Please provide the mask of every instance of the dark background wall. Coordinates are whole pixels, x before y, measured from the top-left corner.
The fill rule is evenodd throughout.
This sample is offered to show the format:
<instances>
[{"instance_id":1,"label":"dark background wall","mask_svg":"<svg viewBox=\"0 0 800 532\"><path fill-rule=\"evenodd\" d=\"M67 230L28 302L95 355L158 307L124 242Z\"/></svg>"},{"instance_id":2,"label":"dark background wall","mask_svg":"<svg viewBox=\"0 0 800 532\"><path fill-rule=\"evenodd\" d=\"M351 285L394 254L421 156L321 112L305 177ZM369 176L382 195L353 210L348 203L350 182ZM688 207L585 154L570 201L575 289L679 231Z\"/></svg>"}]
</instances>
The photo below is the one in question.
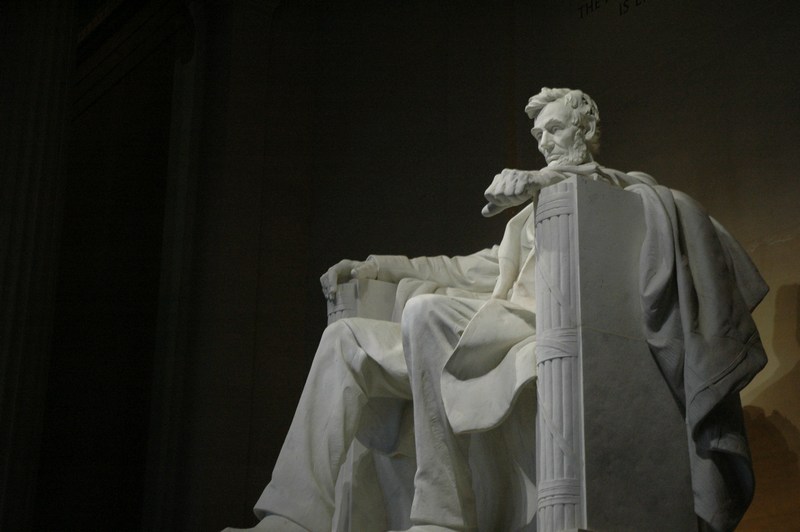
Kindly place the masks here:
<instances>
[{"instance_id":1,"label":"dark background wall","mask_svg":"<svg viewBox=\"0 0 800 532\"><path fill-rule=\"evenodd\" d=\"M799 128L798 10L791 1L569 0L478 2L355 2L235 0L125 2L99 0L36 6L21 1L2 4L2 195L0 199L0 279L2 283L2 529L207 530L254 524L250 509L268 480L326 318L317 279L329 265L344 257L363 260L370 252L418 255L469 253L499 241L505 219L481 219L482 191L502 167L535 168L542 166L522 107L544 85L583 88L600 104L604 141L599 161L613 168L642 170L698 199L745 245L773 289L755 314L771 359L767 368L743 394L759 483L755 502L740 529L759 530L798 527L800 388L800 226L794 152Z\"/></svg>"}]
</instances>

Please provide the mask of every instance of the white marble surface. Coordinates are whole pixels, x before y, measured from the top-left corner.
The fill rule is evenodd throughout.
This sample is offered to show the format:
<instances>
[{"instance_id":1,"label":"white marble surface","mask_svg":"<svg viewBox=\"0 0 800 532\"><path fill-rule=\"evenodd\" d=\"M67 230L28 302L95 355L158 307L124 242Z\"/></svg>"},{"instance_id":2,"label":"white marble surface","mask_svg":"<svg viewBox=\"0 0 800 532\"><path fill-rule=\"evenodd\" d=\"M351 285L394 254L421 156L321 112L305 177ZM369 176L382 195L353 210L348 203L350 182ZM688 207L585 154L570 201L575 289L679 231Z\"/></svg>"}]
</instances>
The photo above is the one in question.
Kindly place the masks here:
<instances>
[{"instance_id":1,"label":"white marble surface","mask_svg":"<svg viewBox=\"0 0 800 532\"><path fill-rule=\"evenodd\" d=\"M308 530L381 530L416 523L415 530L531 530L548 494L571 501L560 517L539 518L539 532L575 527L685 529L693 519L687 497L686 435L665 383L652 383L659 376L643 338L640 310L637 315L638 247L643 239L639 196L613 188L656 185L649 175L603 168L593 160L599 143L599 115L596 104L584 92L565 89L542 89L525 107L546 166L538 171L502 169L486 191L485 217L531 202L508 223L500 245L462 257L371 256L364 261L342 260L320 277L332 322L323 337L303 395L270 483L255 508L263 530L283 530L271 525L277 513ZM533 397L537 375L533 354L538 327L545 331L572 326L577 345L574 362L544 365L548 385L539 385L539 421L544 403L551 418L564 420L548 426L549 439L541 438L534 452ZM566 193L573 213L560 218L556 250L547 250L534 234L545 215L532 208L544 187ZM372 461L356 439L384 452L405 457L401 469L417 464L413 487L407 471L393 470L390 461ZM370 289L370 280L398 284L399 288ZM560 456L554 446L575 449ZM563 494L551 486L575 486ZM541 275L544 264L558 276ZM416 441L413 452L407 444L413 432ZM545 286L547 280L559 279L557 286ZM390 309L395 322L385 321Z\"/></svg>"}]
</instances>

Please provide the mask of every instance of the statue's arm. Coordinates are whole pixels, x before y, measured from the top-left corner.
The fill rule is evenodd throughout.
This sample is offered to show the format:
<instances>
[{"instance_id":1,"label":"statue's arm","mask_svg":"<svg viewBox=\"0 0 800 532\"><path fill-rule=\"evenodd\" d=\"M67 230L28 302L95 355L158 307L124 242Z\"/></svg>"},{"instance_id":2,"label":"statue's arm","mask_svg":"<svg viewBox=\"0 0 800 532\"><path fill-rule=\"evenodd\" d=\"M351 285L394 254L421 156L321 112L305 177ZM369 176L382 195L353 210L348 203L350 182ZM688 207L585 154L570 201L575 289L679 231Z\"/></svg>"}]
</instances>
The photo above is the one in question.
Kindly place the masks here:
<instances>
[{"instance_id":1,"label":"statue's arm","mask_svg":"<svg viewBox=\"0 0 800 532\"><path fill-rule=\"evenodd\" d=\"M575 175L579 175L592 179L601 180L622 188L635 184L657 185L656 180L648 174L641 172L633 171L625 173L614 169L603 167L594 162L573 166L566 166L546 167L540 170L527 170L505 169L494 177L492 183L483 194L488 202L481 213L487 217L493 216L510 207L521 205L534 198L540 189L559 182Z\"/></svg>"},{"instance_id":2,"label":"statue's arm","mask_svg":"<svg viewBox=\"0 0 800 532\"><path fill-rule=\"evenodd\" d=\"M491 184L484 193L487 204L482 211L483 217L491 217L508 208L521 205L534 198L540 189L570 177L559 169L544 168L536 171L510 169L506 168L496 175Z\"/></svg>"},{"instance_id":3,"label":"statue's arm","mask_svg":"<svg viewBox=\"0 0 800 532\"><path fill-rule=\"evenodd\" d=\"M498 245L470 255L449 257L443 256L409 258L405 256L395 255L370 255L365 261L343 260L332 266L321 276L320 280L324 296L330 299L334 297L338 284L354 279L375 279L396 283L405 278L432 281L442 286L458 288L474 292L491 292L499 273L497 251Z\"/></svg>"},{"instance_id":4,"label":"statue's arm","mask_svg":"<svg viewBox=\"0 0 800 532\"><path fill-rule=\"evenodd\" d=\"M441 286L457 288L479 293L484 292L491 292L499 274L497 245L470 255L462 256L441 256L409 258L402 256L391 256L371 255L368 260L373 260L378 264L377 279L392 282L398 282L402 279L409 278L432 281Z\"/></svg>"}]
</instances>

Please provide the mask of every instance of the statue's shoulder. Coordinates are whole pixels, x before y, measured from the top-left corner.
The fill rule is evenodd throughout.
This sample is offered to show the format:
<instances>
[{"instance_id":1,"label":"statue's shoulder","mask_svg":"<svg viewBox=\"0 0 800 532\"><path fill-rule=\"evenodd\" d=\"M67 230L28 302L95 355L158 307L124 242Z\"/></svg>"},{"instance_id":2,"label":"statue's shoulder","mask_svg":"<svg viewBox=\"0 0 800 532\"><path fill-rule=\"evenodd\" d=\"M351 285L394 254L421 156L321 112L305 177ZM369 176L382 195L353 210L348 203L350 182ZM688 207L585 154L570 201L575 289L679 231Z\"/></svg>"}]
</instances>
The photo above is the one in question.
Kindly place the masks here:
<instances>
[{"instance_id":1,"label":"statue's shoulder","mask_svg":"<svg viewBox=\"0 0 800 532\"><path fill-rule=\"evenodd\" d=\"M626 175L639 181L639 183L653 186L658 184L656 179L651 175L647 173L639 171L629 171Z\"/></svg>"},{"instance_id":2,"label":"statue's shoulder","mask_svg":"<svg viewBox=\"0 0 800 532\"><path fill-rule=\"evenodd\" d=\"M603 167L599 167L600 173L606 175L623 188L632 185L643 184L653 186L658 184L655 178L649 174L639 171L632 171L624 172L611 168Z\"/></svg>"}]
</instances>

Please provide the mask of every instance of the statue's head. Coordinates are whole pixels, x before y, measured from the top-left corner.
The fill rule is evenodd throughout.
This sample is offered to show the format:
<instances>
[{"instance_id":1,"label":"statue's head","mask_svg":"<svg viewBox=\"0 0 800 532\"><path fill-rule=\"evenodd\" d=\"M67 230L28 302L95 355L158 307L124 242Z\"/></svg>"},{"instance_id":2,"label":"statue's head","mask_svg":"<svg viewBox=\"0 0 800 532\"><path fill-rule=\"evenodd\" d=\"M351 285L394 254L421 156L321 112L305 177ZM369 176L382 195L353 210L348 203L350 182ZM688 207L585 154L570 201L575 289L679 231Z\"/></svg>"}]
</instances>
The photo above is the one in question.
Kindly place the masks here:
<instances>
[{"instance_id":1,"label":"statue's head","mask_svg":"<svg viewBox=\"0 0 800 532\"><path fill-rule=\"evenodd\" d=\"M599 113L595 102L582 91L563 88L545 88L536 95L530 98L525 110L528 115L534 122L532 133L537 140L539 150L546 159L548 166L576 165L592 161L599 148Z\"/></svg>"}]
</instances>

